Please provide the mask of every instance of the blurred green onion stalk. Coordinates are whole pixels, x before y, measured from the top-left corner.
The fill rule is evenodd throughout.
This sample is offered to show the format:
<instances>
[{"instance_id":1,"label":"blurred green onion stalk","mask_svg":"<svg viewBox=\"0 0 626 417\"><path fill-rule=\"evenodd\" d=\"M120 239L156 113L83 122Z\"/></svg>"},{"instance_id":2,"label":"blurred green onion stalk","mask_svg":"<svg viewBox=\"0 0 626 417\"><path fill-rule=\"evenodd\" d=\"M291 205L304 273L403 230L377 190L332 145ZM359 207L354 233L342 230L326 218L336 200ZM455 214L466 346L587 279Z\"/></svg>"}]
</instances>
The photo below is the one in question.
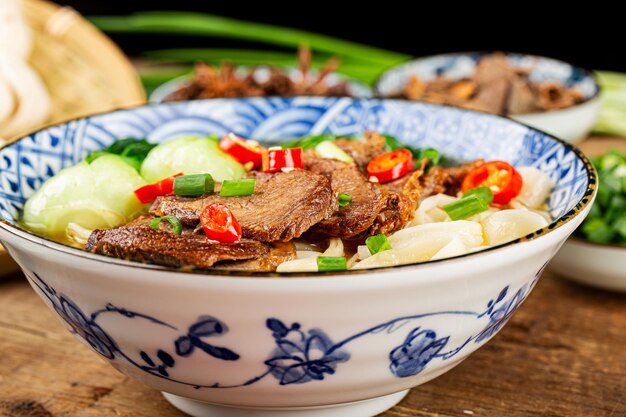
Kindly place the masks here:
<instances>
[{"instance_id":1,"label":"blurred green onion stalk","mask_svg":"<svg viewBox=\"0 0 626 417\"><path fill-rule=\"evenodd\" d=\"M315 57L312 63L314 67L319 67L331 56L338 56L343 60L338 72L363 82L371 84L384 69L410 59L410 56L362 44L302 30L245 21L200 13L165 11L138 12L129 16L94 16L89 19L101 29L110 33L126 33L188 35L236 39L267 44L277 47L293 49L305 44L314 51ZM190 72L189 64L199 60L209 63L218 63L225 60L241 65L265 64L279 66L292 66L297 64L297 57L293 51L265 50L185 48L145 52L146 57L158 62L185 64ZM153 86L157 73L148 74L147 86ZM158 76L164 77L165 73L161 71ZM180 66L176 71L180 72Z\"/></svg>"},{"instance_id":2,"label":"blurred green onion stalk","mask_svg":"<svg viewBox=\"0 0 626 417\"><path fill-rule=\"evenodd\" d=\"M337 56L343 61L337 72L370 85L385 69L408 60L411 56L329 36L297 29L246 21L201 13L170 11L138 12L128 16L94 16L89 19L101 29L110 33L126 33L187 35L235 39L260 43L283 49L256 50L208 48L185 48L147 51L145 55L149 62L161 64L157 67L149 66L139 69L145 88L150 92L159 85L173 78L190 73L194 62L199 61L216 64L226 60L238 65L249 66L263 64L283 67L297 65L297 56L292 50L306 44L315 52L311 66L320 68L330 56ZM593 132L626 137L626 74L599 71L595 73L602 90L602 111Z\"/></svg>"}]
</instances>

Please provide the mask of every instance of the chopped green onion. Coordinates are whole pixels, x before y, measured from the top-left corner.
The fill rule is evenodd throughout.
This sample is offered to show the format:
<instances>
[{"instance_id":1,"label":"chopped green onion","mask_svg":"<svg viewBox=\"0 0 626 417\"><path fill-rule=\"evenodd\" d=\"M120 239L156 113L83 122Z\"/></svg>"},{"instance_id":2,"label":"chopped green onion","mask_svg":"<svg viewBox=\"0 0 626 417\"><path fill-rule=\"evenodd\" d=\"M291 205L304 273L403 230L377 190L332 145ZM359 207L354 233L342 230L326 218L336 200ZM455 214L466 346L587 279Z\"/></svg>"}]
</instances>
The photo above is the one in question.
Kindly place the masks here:
<instances>
[{"instance_id":1,"label":"chopped green onion","mask_svg":"<svg viewBox=\"0 0 626 417\"><path fill-rule=\"evenodd\" d=\"M612 174L614 172L607 172L603 179L602 177L601 183L603 187L607 189L612 193L619 193L622 188L622 183L621 179Z\"/></svg>"},{"instance_id":2,"label":"chopped green onion","mask_svg":"<svg viewBox=\"0 0 626 417\"><path fill-rule=\"evenodd\" d=\"M607 207L611 199L612 193L609 189L608 187L604 187L604 182L602 182L602 178L600 178L601 183L598 187L597 195L596 204L598 204L602 207Z\"/></svg>"},{"instance_id":3,"label":"chopped green onion","mask_svg":"<svg viewBox=\"0 0 626 417\"><path fill-rule=\"evenodd\" d=\"M483 200L489 205L493 202L493 193L489 187L482 186L484 187L479 187L471 189L467 191L463 194L463 197L467 197L471 195L476 195Z\"/></svg>"},{"instance_id":4,"label":"chopped green onion","mask_svg":"<svg viewBox=\"0 0 626 417\"><path fill-rule=\"evenodd\" d=\"M254 191L256 179L239 179L237 180L225 180L222 184L219 196L223 197L252 195Z\"/></svg>"},{"instance_id":5,"label":"chopped green onion","mask_svg":"<svg viewBox=\"0 0 626 417\"><path fill-rule=\"evenodd\" d=\"M588 216L580 227L576 230L575 234L580 237L593 242L602 243L613 243L626 245L626 154L616 149L611 149L605 154L591 158L599 174L599 179L597 195L595 202L591 208Z\"/></svg>"},{"instance_id":6,"label":"chopped green onion","mask_svg":"<svg viewBox=\"0 0 626 417\"><path fill-rule=\"evenodd\" d=\"M177 176L174 181L174 194L180 196L196 196L213 193L215 184L213 178L210 174L196 174L192 175Z\"/></svg>"},{"instance_id":7,"label":"chopped green onion","mask_svg":"<svg viewBox=\"0 0 626 417\"><path fill-rule=\"evenodd\" d=\"M154 218L148 225L153 229L159 230L159 228L161 221L166 220L171 224L173 233L178 235L182 234L182 225L179 219L175 216L171 215L166 215L168 216L158 217Z\"/></svg>"},{"instance_id":8,"label":"chopped green onion","mask_svg":"<svg viewBox=\"0 0 626 417\"><path fill-rule=\"evenodd\" d=\"M623 160L619 156L615 154L607 153L601 160L600 164L599 165L599 169L603 171L608 171L614 168L623 163Z\"/></svg>"},{"instance_id":9,"label":"chopped green onion","mask_svg":"<svg viewBox=\"0 0 626 417\"><path fill-rule=\"evenodd\" d=\"M585 235L587 240L598 243L608 243L612 240L616 233L603 219L597 218L583 224L582 230Z\"/></svg>"},{"instance_id":10,"label":"chopped green onion","mask_svg":"<svg viewBox=\"0 0 626 417\"><path fill-rule=\"evenodd\" d=\"M344 193L340 193L338 196L338 200L339 204L340 207L344 207L350 203L352 201L352 197L349 195Z\"/></svg>"},{"instance_id":11,"label":"chopped green onion","mask_svg":"<svg viewBox=\"0 0 626 417\"><path fill-rule=\"evenodd\" d=\"M613 225L614 230L621 236L621 238L626 240L626 215L623 216L625 217L622 217L616 221Z\"/></svg>"},{"instance_id":12,"label":"chopped green onion","mask_svg":"<svg viewBox=\"0 0 626 417\"><path fill-rule=\"evenodd\" d=\"M379 234L372 236L368 237L365 242L367 247L372 255L382 251L393 249L385 234Z\"/></svg>"},{"instance_id":13,"label":"chopped green onion","mask_svg":"<svg viewBox=\"0 0 626 417\"><path fill-rule=\"evenodd\" d=\"M459 200L442 206L443 209L453 221L466 219L488 210L488 205L484 199L475 194L474 195L470 195Z\"/></svg>"},{"instance_id":14,"label":"chopped green onion","mask_svg":"<svg viewBox=\"0 0 626 417\"><path fill-rule=\"evenodd\" d=\"M610 224L616 221L621 217L625 215L626 211L626 198L619 194L613 195L605 212L605 221Z\"/></svg>"},{"instance_id":15,"label":"chopped green onion","mask_svg":"<svg viewBox=\"0 0 626 417\"><path fill-rule=\"evenodd\" d=\"M336 159L348 163L354 163L353 157L351 157L338 146L334 142L328 141L324 141L315 146L315 150L318 155L323 158L332 159Z\"/></svg>"},{"instance_id":16,"label":"chopped green onion","mask_svg":"<svg viewBox=\"0 0 626 417\"><path fill-rule=\"evenodd\" d=\"M318 256L317 260L318 272L337 271L343 271L347 269L347 262L345 257Z\"/></svg>"}]
</instances>

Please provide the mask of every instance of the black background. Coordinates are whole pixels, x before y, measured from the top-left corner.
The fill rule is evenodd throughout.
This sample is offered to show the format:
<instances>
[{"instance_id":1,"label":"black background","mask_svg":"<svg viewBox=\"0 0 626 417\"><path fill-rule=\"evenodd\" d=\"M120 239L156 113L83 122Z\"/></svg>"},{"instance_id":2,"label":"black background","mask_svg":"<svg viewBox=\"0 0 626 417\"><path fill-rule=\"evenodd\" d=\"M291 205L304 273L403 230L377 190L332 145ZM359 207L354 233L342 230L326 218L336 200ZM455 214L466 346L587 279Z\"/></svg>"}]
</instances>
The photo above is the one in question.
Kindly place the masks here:
<instances>
[{"instance_id":1,"label":"black background","mask_svg":"<svg viewBox=\"0 0 626 417\"><path fill-rule=\"evenodd\" d=\"M283 3L261 0L252 3L229 0L174 0L166 2L131 0L123 1L101 0L57 0L57 3L71 6L86 15L128 14L140 10L174 10L199 11L242 19L276 24L310 30L418 56L446 52L480 50L499 50L529 53L554 57L586 68L620 71L626 72L626 17L620 20L621 13L616 7L619 3L586 2L566 3L551 9L548 3L499 2L497 6L474 2L456 3L439 1L423 2L332 2L324 3L299 0ZM203 37L112 34L112 38L130 55L138 55L144 50L183 47L221 47L238 46L252 47L256 45ZM338 12L349 9L355 12Z\"/></svg>"}]
</instances>

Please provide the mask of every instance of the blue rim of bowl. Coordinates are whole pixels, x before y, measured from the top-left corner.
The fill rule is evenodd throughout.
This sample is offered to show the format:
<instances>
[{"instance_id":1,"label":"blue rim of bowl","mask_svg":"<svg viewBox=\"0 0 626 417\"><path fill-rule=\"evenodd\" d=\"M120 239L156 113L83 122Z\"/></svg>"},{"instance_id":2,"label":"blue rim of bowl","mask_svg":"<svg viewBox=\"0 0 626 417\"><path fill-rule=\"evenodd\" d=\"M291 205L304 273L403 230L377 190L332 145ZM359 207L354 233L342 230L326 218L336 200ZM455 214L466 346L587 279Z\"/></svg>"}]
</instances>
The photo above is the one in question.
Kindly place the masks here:
<instances>
[{"instance_id":1,"label":"blue rim of bowl","mask_svg":"<svg viewBox=\"0 0 626 417\"><path fill-rule=\"evenodd\" d=\"M381 95L379 91L379 85L383 77L390 73L400 70L417 62L449 56L484 56L498 52L502 52L507 56L512 55L525 56L532 58L547 59L561 63L581 72L593 81L594 85L594 90L593 94L576 104L565 108L546 111L539 111L501 116L507 118L556 112L571 109L586 104L599 96L601 90L597 78L593 72L586 68L574 65L568 62L546 56L507 51L497 51L482 50L478 51L452 52L418 57L383 70L373 83L372 92L373 90L373 98L384 99L391 99L390 97ZM397 98L397 100L435 104L420 100L413 100ZM493 114L477 110L470 110L481 113ZM540 130L541 133L545 133Z\"/></svg>"},{"instance_id":2,"label":"blue rim of bowl","mask_svg":"<svg viewBox=\"0 0 626 417\"><path fill-rule=\"evenodd\" d=\"M425 103L430 106L450 108L471 113L486 114L491 117L506 119L514 123L543 134L573 152L583 163L587 177L587 186L584 194L572 209L545 227L512 241L478 251L443 259L407 264L366 269L324 272L299 272L289 273L234 271L229 270L180 268L125 260L92 253L37 235L0 218L0 228L15 236L22 238L32 243L68 254L103 263L148 270L196 275L208 278L225 278L229 277L248 278L256 280L267 278L274 280L278 278L300 278L301 281L332 277L354 277L394 271L422 268L435 264L448 263L469 257L475 257L486 254L496 250L537 239L564 225L575 217L592 202L597 190L597 173L591 161L576 147L550 134L517 121L509 117L496 115L445 105ZM95 116L146 107L166 106L179 104L185 101L168 103L150 103L101 112L48 125L32 132L16 140L11 141L0 147L0 154L3 149L51 127L62 125L74 120L81 120ZM356 101L372 101L407 102L407 100L387 99L350 99ZM298 97L319 98L314 96L296 96ZM214 99L192 100L196 101L210 101ZM283 98L283 97L268 97L266 98ZM234 98L229 100L243 100Z\"/></svg>"}]
</instances>

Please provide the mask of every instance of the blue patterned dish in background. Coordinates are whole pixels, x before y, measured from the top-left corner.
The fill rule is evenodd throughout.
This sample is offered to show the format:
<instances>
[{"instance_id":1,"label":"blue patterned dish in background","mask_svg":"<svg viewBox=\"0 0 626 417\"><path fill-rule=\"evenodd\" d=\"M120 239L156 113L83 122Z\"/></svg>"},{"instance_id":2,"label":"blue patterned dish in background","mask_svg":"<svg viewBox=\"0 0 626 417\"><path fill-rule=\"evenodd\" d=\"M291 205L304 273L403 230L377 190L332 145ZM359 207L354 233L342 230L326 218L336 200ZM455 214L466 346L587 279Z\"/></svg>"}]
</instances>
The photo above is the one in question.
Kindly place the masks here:
<instances>
[{"instance_id":1,"label":"blue patterned dish in background","mask_svg":"<svg viewBox=\"0 0 626 417\"><path fill-rule=\"evenodd\" d=\"M552 111L515 115L510 116L514 119L545 131L571 143L577 143L589 132L596 121L600 106L599 94L600 89L594 77L589 71L565 62L550 58L526 54L506 53L507 58L514 68L529 69L528 77L532 82L539 83L547 81L556 81L568 87L577 88L585 98L583 102L571 107ZM384 98L397 97L403 90L411 76L416 76L427 82L439 76L451 79L468 78L473 74L479 59L493 52L467 52L465 53L451 53L418 58L391 68L384 72L377 81L375 87L375 95Z\"/></svg>"}]
</instances>

